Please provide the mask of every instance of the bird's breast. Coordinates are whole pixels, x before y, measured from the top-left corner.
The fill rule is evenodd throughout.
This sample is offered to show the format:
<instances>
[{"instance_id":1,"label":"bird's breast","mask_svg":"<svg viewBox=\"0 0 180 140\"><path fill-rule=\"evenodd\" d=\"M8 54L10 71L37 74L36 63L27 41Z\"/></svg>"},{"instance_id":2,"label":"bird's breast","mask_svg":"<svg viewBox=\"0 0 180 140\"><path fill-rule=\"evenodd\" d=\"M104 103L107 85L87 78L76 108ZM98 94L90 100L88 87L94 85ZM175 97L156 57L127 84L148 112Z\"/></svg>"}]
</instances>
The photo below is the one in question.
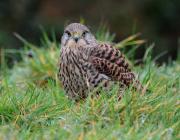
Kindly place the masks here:
<instances>
[{"instance_id":1,"label":"bird's breast","mask_svg":"<svg viewBox=\"0 0 180 140\"><path fill-rule=\"evenodd\" d=\"M78 91L80 87L84 86L86 83L86 71L83 67L83 63L85 63L85 61L82 57L82 54L77 51L67 50L62 50L61 53L60 60L60 64L61 74L64 79L64 84L66 84L72 88L74 87L74 90Z\"/></svg>"}]
</instances>

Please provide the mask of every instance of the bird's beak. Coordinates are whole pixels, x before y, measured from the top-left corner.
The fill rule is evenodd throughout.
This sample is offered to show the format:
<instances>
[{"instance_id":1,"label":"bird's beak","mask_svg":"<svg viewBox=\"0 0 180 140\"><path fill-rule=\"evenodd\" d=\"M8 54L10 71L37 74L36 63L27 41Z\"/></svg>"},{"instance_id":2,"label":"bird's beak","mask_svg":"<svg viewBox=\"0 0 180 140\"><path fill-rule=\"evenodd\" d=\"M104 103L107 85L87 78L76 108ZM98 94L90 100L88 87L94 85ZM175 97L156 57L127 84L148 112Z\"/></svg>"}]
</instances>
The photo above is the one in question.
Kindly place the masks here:
<instances>
[{"instance_id":1,"label":"bird's beak","mask_svg":"<svg viewBox=\"0 0 180 140\"><path fill-rule=\"evenodd\" d=\"M77 43L80 37L80 34L76 32L73 33L73 38L76 43Z\"/></svg>"}]
</instances>

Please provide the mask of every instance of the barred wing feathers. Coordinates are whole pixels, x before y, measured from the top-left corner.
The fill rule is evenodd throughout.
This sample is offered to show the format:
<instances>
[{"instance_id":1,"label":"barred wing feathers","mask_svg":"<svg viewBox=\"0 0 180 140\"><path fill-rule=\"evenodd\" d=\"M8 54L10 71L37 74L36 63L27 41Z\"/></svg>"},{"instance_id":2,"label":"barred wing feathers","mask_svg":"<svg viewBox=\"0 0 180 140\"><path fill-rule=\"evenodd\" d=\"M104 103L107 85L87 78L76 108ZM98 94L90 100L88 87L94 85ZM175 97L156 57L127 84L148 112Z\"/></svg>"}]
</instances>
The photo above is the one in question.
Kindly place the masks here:
<instances>
[{"instance_id":1,"label":"barred wing feathers","mask_svg":"<svg viewBox=\"0 0 180 140\"><path fill-rule=\"evenodd\" d=\"M141 84L138 80L137 81L134 73L133 73L129 67L129 65L124 56L118 49L114 48L110 45L106 44L100 44L94 48L91 53L90 60L92 64L96 69L98 72L108 76L112 81L118 81L128 86L131 84L133 84L134 88L138 90L143 90L143 86Z\"/></svg>"}]
</instances>

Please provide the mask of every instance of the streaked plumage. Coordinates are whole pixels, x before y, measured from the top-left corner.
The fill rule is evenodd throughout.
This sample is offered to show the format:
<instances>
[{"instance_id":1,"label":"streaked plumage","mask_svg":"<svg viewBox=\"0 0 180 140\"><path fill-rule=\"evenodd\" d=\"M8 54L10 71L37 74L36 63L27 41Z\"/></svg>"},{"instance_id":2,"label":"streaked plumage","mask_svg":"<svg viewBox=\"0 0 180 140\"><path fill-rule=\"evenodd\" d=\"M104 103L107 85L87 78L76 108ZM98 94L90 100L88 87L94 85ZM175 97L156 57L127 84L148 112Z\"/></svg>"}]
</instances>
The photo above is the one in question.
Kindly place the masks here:
<instances>
[{"instance_id":1,"label":"streaked plumage","mask_svg":"<svg viewBox=\"0 0 180 140\"><path fill-rule=\"evenodd\" d=\"M104 87L109 86L111 82L120 82L124 86L128 87L132 83L137 90L143 90L143 88L139 81L135 79L135 74L131 72L131 70L123 54L119 50L114 48L108 44L99 44L86 26L78 23L72 23L66 27L63 35L61 41L60 65L58 76L63 85L64 88L69 98L78 100L79 99L87 97L89 92L102 83Z\"/></svg>"}]
</instances>

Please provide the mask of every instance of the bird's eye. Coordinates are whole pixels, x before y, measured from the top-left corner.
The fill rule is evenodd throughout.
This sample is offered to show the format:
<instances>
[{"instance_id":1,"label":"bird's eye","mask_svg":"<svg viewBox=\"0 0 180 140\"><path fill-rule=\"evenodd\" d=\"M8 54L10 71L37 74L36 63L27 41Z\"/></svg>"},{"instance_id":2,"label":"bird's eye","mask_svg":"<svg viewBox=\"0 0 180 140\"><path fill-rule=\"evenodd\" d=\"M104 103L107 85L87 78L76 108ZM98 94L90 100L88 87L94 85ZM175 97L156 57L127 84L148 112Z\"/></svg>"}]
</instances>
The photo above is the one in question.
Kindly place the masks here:
<instances>
[{"instance_id":1,"label":"bird's eye","mask_svg":"<svg viewBox=\"0 0 180 140\"><path fill-rule=\"evenodd\" d=\"M89 31L84 31L82 34L83 37L85 37L88 32Z\"/></svg>"},{"instance_id":2,"label":"bird's eye","mask_svg":"<svg viewBox=\"0 0 180 140\"><path fill-rule=\"evenodd\" d=\"M71 35L72 34L68 31L65 31L65 34L69 35L67 36L70 37Z\"/></svg>"}]
</instances>

